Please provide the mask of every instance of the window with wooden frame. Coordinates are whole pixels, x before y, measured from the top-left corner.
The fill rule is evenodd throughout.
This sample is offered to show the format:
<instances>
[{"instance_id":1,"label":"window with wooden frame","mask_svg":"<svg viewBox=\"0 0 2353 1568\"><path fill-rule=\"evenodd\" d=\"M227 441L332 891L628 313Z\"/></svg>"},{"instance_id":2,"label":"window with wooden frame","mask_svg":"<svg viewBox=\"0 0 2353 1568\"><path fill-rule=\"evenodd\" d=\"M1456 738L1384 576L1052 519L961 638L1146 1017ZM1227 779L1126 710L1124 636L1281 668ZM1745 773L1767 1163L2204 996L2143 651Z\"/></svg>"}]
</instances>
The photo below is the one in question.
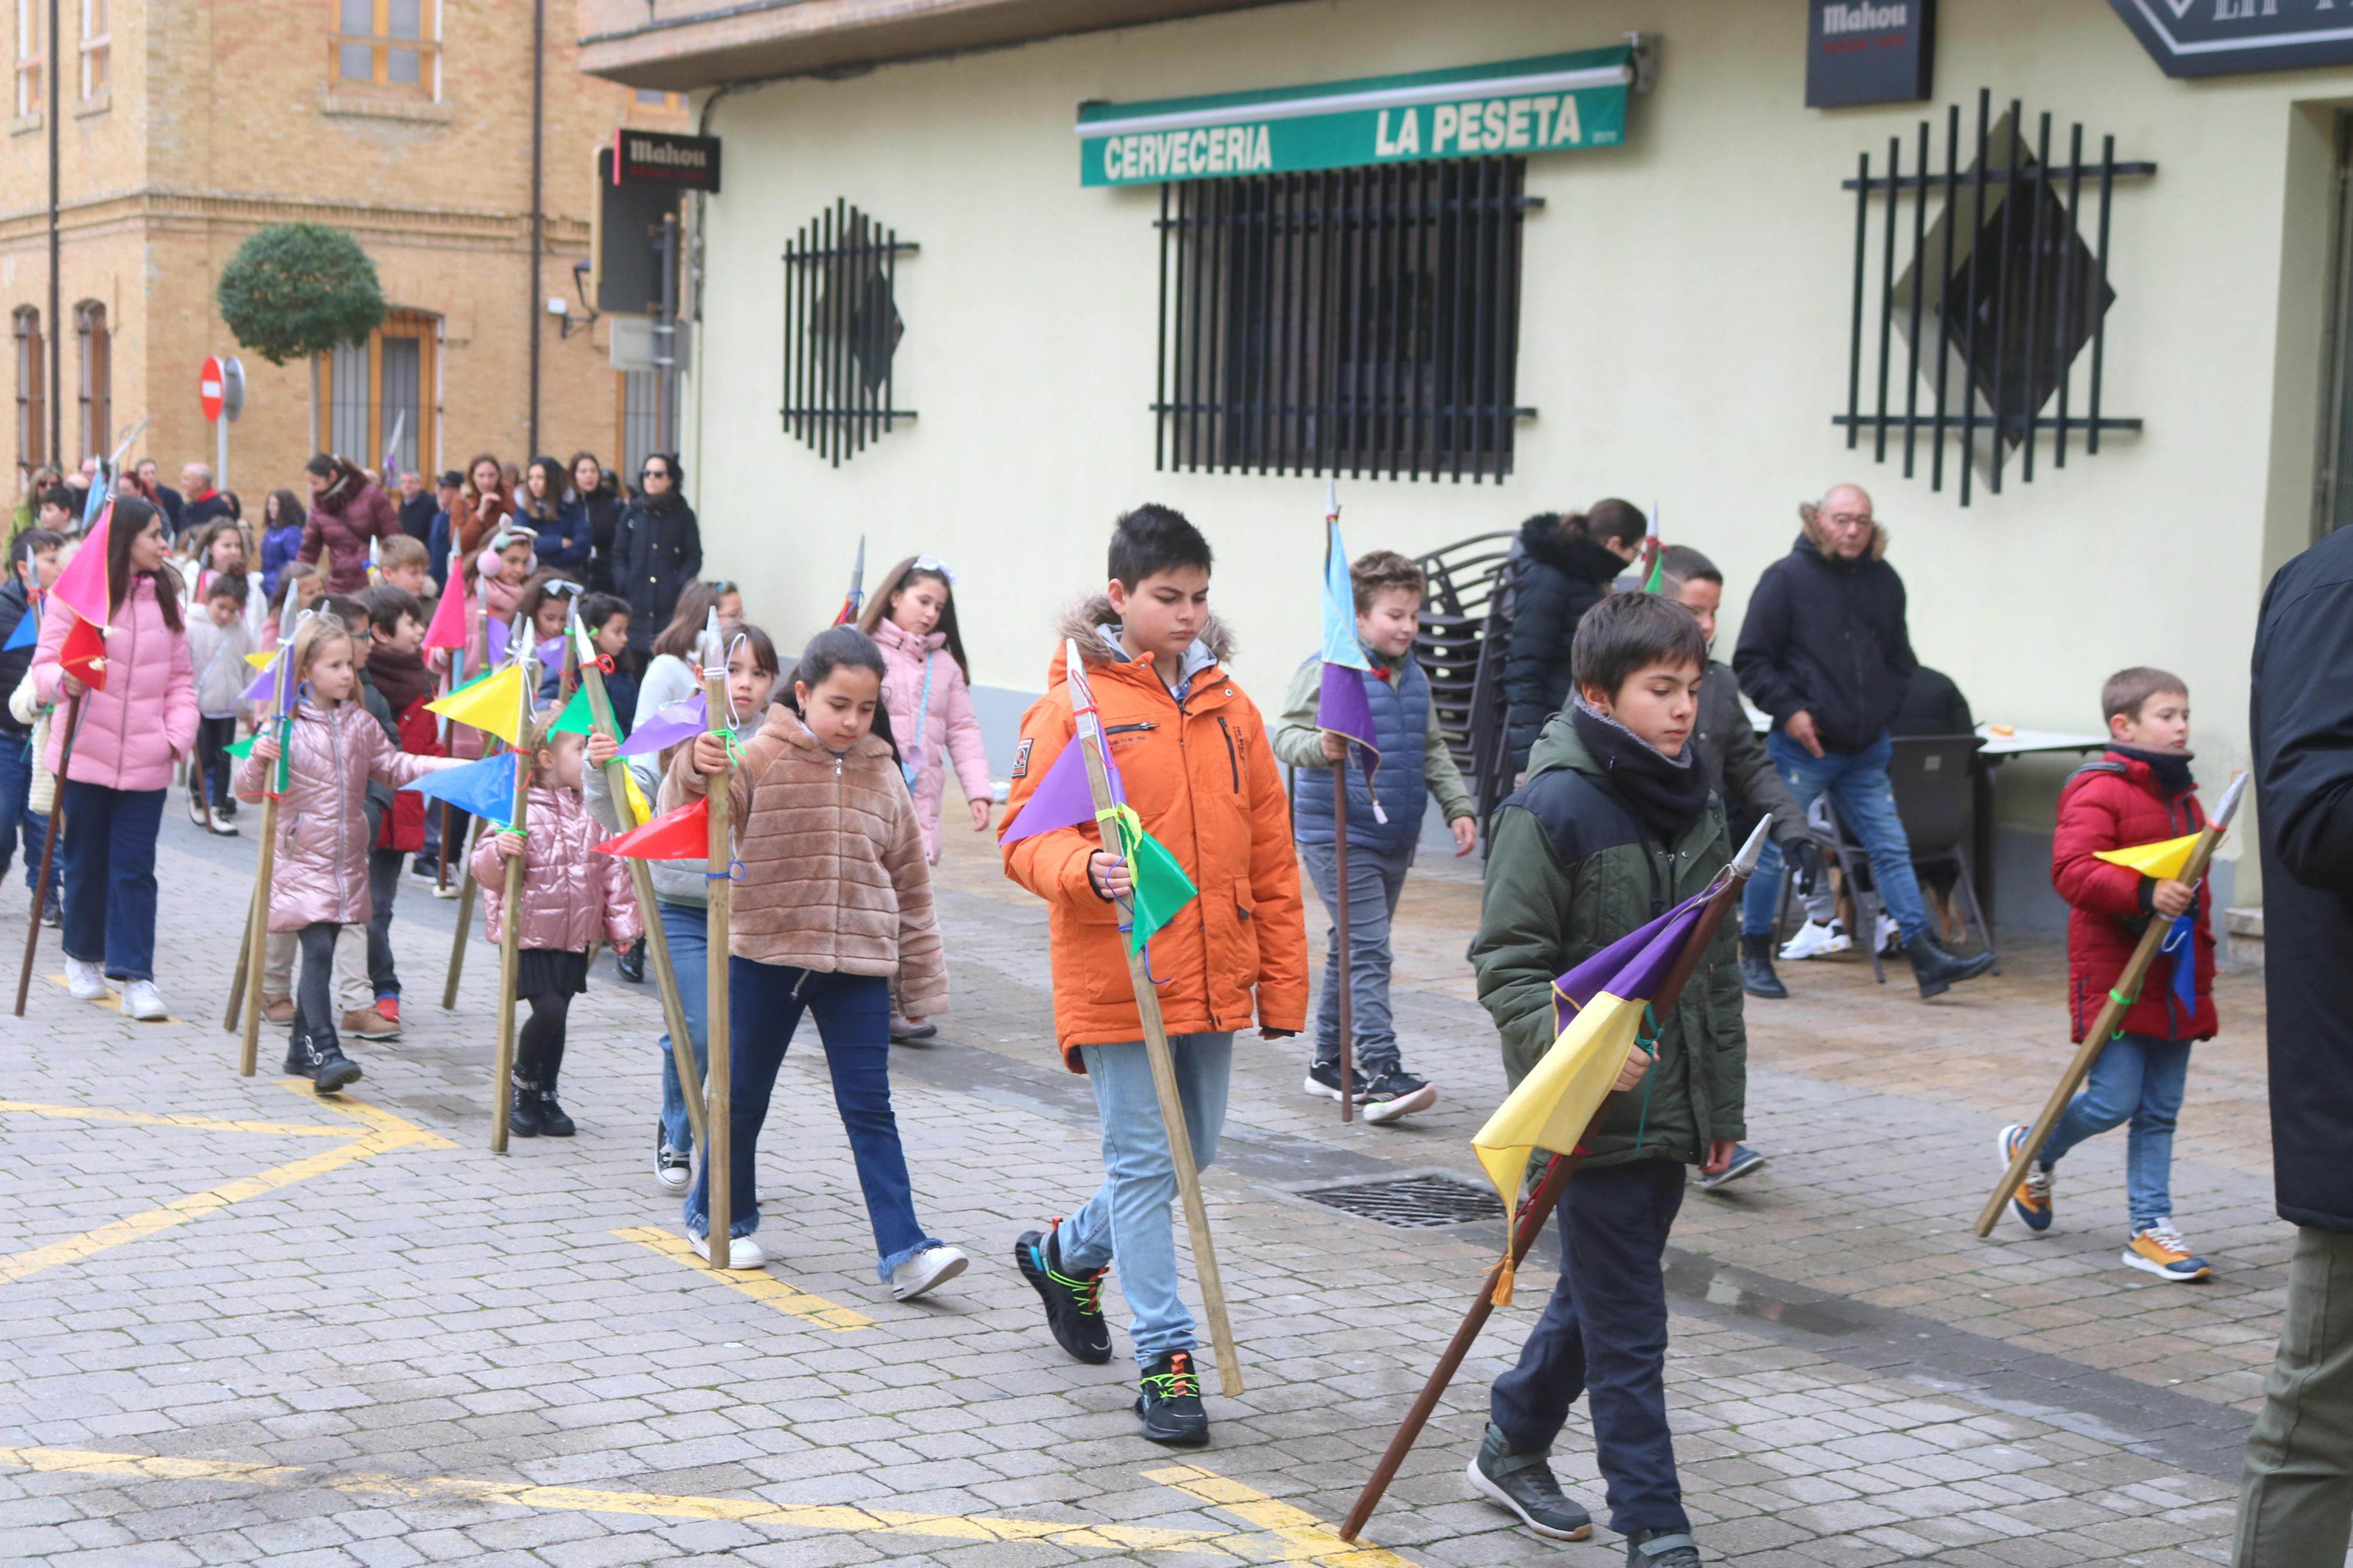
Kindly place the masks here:
<instances>
[{"instance_id":1,"label":"window with wooden frame","mask_svg":"<svg viewBox=\"0 0 2353 1568\"><path fill-rule=\"evenodd\" d=\"M111 456L111 337L105 305L94 300L84 300L75 307L79 373L79 451L77 460Z\"/></svg>"},{"instance_id":2,"label":"window with wooden frame","mask_svg":"<svg viewBox=\"0 0 2353 1568\"><path fill-rule=\"evenodd\" d=\"M42 21L45 10L44 0L15 0L14 115L21 120L41 112L43 64Z\"/></svg>"},{"instance_id":3,"label":"window with wooden frame","mask_svg":"<svg viewBox=\"0 0 2353 1568\"><path fill-rule=\"evenodd\" d=\"M395 309L365 342L345 345L320 357L321 402L326 412L327 447L364 468L394 470L384 476L388 491L402 469L433 472L437 442L438 317Z\"/></svg>"},{"instance_id":4,"label":"window with wooden frame","mask_svg":"<svg viewBox=\"0 0 2353 1568\"><path fill-rule=\"evenodd\" d=\"M108 89L111 50L110 0L79 0L80 26L79 48L80 67L79 97L84 101L94 100Z\"/></svg>"},{"instance_id":5,"label":"window with wooden frame","mask_svg":"<svg viewBox=\"0 0 2353 1568\"><path fill-rule=\"evenodd\" d=\"M338 89L375 88L390 92L437 99L439 80L438 10L437 0L336 0L338 26L332 42L332 73Z\"/></svg>"},{"instance_id":6,"label":"window with wooden frame","mask_svg":"<svg viewBox=\"0 0 2353 1568\"><path fill-rule=\"evenodd\" d=\"M16 364L16 453L19 468L26 473L47 460L45 444L47 416L45 342L38 310L25 305L13 311L12 326Z\"/></svg>"}]
</instances>

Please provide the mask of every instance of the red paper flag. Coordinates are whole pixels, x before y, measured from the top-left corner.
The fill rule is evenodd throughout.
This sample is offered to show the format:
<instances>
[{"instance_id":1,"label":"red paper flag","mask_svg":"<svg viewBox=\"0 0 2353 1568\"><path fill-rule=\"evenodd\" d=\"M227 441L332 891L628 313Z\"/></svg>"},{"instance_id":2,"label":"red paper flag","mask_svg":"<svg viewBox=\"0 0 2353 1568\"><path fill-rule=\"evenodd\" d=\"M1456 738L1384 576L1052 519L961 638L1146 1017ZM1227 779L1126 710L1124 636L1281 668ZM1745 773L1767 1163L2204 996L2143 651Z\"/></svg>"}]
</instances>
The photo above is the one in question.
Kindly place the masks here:
<instances>
[{"instance_id":1,"label":"red paper flag","mask_svg":"<svg viewBox=\"0 0 2353 1568\"><path fill-rule=\"evenodd\" d=\"M595 851L618 857L654 859L702 859L708 855L709 838L708 796L699 796L689 805L655 818L638 827L592 847Z\"/></svg>"},{"instance_id":2,"label":"red paper flag","mask_svg":"<svg viewBox=\"0 0 2353 1568\"><path fill-rule=\"evenodd\" d=\"M96 625L77 616L62 639L59 655L60 667L92 689L104 690L106 684L107 658L103 636Z\"/></svg>"}]
</instances>

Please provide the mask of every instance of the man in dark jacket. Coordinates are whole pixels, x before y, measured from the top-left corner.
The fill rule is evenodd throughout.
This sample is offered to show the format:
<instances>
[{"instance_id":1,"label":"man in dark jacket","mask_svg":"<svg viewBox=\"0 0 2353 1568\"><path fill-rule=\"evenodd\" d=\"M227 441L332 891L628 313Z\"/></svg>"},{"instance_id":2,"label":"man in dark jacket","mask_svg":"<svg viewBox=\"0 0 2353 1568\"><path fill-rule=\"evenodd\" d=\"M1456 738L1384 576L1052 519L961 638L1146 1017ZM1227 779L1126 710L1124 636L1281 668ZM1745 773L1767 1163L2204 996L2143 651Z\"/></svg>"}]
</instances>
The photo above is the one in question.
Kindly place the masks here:
<instances>
[{"instance_id":1,"label":"man in dark jacket","mask_svg":"<svg viewBox=\"0 0 2353 1568\"><path fill-rule=\"evenodd\" d=\"M1504 669L1510 774L1525 769L1529 751L1548 717L1567 706L1571 689L1570 650L1576 628L1584 613L1609 593L1611 581L1636 557L1647 529L1643 514L1625 500L1603 500L1584 514L1542 513L1524 522L1512 561L1513 608Z\"/></svg>"},{"instance_id":2,"label":"man in dark jacket","mask_svg":"<svg viewBox=\"0 0 2353 1568\"><path fill-rule=\"evenodd\" d=\"M36 647L29 634L14 647L30 611L32 588L47 588L58 574L58 554L64 540L59 533L36 526L18 534L8 549L6 582L0 585L0 874L4 876L20 838L26 859L25 886L28 891L36 886L47 823L47 815L34 813L28 805L34 767L28 727L18 724L7 708L7 700L24 679ZM44 915L55 911L62 867L53 864Z\"/></svg>"},{"instance_id":3,"label":"man in dark jacket","mask_svg":"<svg viewBox=\"0 0 2353 1568\"><path fill-rule=\"evenodd\" d=\"M617 542L616 589L630 605L629 645L642 656L649 652L652 641L670 621L681 589L700 573L702 555L697 519L681 494L683 474L674 455L657 453L646 458L640 476L642 493L625 507L616 526Z\"/></svg>"},{"instance_id":4,"label":"man in dark jacket","mask_svg":"<svg viewBox=\"0 0 2353 1568\"><path fill-rule=\"evenodd\" d=\"M2253 649L2251 728L2266 931L2265 975L2274 1168L2278 1214L2298 1227L2278 1353L2246 1452L2233 1568L2288 1568L2343 1562L2353 1523L2353 528L2337 531L2279 570L2264 597Z\"/></svg>"},{"instance_id":5,"label":"man in dark jacket","mask_svg":"<svg viewBox=\"0 0 2353 1568\"><path fill-rule=\"evenodd\" d=\"M440 508L433 493L427 489L423 474L414 470L403 470L398 477L398 500L396 512L402 531L429 546L433 520Z\"/></svg>"},{"instance_id":6,"label":"man in dark jacket","mask_svg":"<svg viewBox=\"0 0 2353 1568\"><path fill-rule=\"evenodd\" d=\"M1733 661L1744 693L1774 720L1767 752L1801 807L1828 792L1844 828L1863 844L1883 903L1897 924L1922 996L1931 997L1991 967L1990 952L1962 960L1933 942L1888 773L1891 746L1888 726L1917 663L1907 639L1905 585L1883 558L1886 537L1873 519L1871 499L1858 487L1841 484L1815 506L1800 506L1803 531L1789 554L1765 570L1751 598ZM1743 928L1768 929L1780 871L1779 854L1769 845L1745 896Z\"/></svg>"},{"instance_id":7,"label":"man in dark jacket","mask_svg":"<svg viewBox=\"0 0 2353 1568\"><path fill-rule=\"evenodd\" d=\"M216 521L235 517L228 500L216 487L215 477L209 466L199 462L191 462L184 465L181 476L183 502L177 531L202 531Z\"/></svg>"}]
</instances>

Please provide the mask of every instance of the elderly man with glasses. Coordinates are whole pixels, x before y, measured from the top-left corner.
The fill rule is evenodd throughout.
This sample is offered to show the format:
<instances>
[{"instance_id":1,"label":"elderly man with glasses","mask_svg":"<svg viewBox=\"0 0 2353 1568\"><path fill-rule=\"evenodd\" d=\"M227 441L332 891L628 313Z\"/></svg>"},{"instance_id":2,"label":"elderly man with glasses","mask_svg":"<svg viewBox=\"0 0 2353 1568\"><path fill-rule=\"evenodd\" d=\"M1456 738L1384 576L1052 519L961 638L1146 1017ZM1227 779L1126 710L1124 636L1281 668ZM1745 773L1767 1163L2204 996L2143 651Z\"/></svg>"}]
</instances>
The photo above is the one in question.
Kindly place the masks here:
<instances>
[{"instance_id":1,"label":"elderly man with glasses","mask_svg":"<svg viewBox=\"0 0 2353 1568\"><path fill-rule=\"evenodd\" d=\"M653 638L666 626L674 611L680 590L700 574L702 555L696 516L681 494L684 475L674 454L658 453L647 457L639 474L639 493L624 507L615 528L615 587L630 605L629 645L642 656L649 652Z\"/></svg>"},{"instance_id":2,"label":"elderly man with glasses","mask_svg":"<svg viewBox=\"0 0 2353 1568\"><path fill-rule=\"evenodd\" d=\"M1839 485L1800 512L1804 527L1790 553L1764 571L1750 599L1733 661L1743 692L1774 721L1767 750L1801 811L1827 792L1845 830L1863 845L1881 899L1896 924L1924 999L1990 968L1991 953L1961 959L1933 942L1887 771L1892 749L1888 727L1917 662L1907 640L1905 592L1901 578L1883 559L1887 535L1875 521L1871 498L1856 485ZM1742 966L1752 994L1784 995L1770 970L1772 914L1778 893L1780 856L1769 843L1743 901Z\"/></svg>"}]
</instances>

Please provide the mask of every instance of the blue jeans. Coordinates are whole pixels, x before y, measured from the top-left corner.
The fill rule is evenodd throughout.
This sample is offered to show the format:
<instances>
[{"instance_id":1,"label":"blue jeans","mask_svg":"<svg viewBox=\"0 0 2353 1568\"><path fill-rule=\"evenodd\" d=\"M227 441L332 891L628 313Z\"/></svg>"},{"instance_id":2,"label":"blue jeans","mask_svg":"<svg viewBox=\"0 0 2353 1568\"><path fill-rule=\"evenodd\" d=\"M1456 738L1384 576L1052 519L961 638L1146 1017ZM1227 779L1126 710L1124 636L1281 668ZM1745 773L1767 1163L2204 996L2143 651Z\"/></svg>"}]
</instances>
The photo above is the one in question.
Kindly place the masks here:
<instances>
[{"instance_id":1,"label":"blue jeans","mask_svg":"<svg viewBox=\"0 0 2353 1568\"><path fill-rule=\"evenodd\" d=\"M29 735L0 734L0 875L5 875L20 837L26 860L25 887L31 890L37 880L41 854L47 826L47 815L32 813L28 805L34 766ZM59 868L53 864L50 874L52 891L58 885Z\"/></svg>"},{"instance_id":2,"label":"blue jeans","mask_svg":"<svg viewBox=\"0 0 2353 1568\"><path fill-rule=\"evenodd\" d=\"M728 959L731 1089L731 1237L746 1237L757 1230L760 1215L754 1199L754 1153L773 1089L803 1010L815 1014L839 1114L849 1141L878 1251L877 1277L887 1283L897 1267L921 1249L941 1244L924 1233L914 1213L910 1180L891 1101L889 1083L889 979L774 965L732 956ZM685 1205L686 1228L693 1235L709 1234L707 1169L701 1167Z\"/></svg>"},{"instance_id":3,"label":"blue jeans","mask_svg":"<svg viewBox=\"0 0 2353 1568\"><path fill-rule=\"evenodd\" d=\"M69 958L102 963L106 976L120 980L153 981L157 899L155 851L166 790L124 791L68 779L59 784L58 804L67 815L61 836L64 893L63 948Z\"/></svg>"},{"instance_id":4,"label":"blue jeans","mask_svg":"<svg viewBox=\"0 0 2353 1568\"><path fill-rule=\"evenodd\" d=\"M1888 773L1893 743L1884 731L1864 750L1850 753L1828 752L1817 759L1777 728L1767 738L1767 752L1802 812L1827 791L1844 829L1866 852L1879 895L1907 944L1930 933L1912 863L1909 843L1895 805ZM1768 839L1743 897L1741 928L1745 935L1763 935L1771 931L1783 861L1778 847ZM1870 941L1870 932L1858 932L1856 941Z\"/></svg>"},{"instance_id":5,"label":"blue jeans","mask_svg":"<svg viewBox=\"0 0 2353 1568\"><path fill-rule=\"evenodd\" d=\"M1170 1207L1178 1191L1145 1047L1139 1042L1081 1047L1082 1057L1098 1105L1105 1179L1087 1203L1061 1226L1059 1247L1066 1269L1087 1272L1118 1261L1120 1287L1132 1310L1130 1338L1138 1364L1147 1367L1164 1354L1194 1347L1193 1321L1180 1294ZM1196 1167L1207 1170L1214 1159L1227 1106L1233 1037L1231 1031L1175 1036L1168 1040Z\"/></svg>"},{"instance_id":6,"label":"blue jeans","mask_svg":"<svg viewBox=\"0 0 2353 1568\"><path fill-rule=\"evenodd\" d=\"M2185 1090L2191 1044L2126 1033L2109 1041L2091 1068L2083 1089L2072 1099L2042 1150L2040 1163L2048 1169L2080 1142L2128 1121L2127 1192L2129 1213L2135 1231L2172 1214L2169 1178L2173 1137Z\"/></svg>"},{"instance_id":7,"label":"blue jeans","mask_svg":"<svg viewBox=\"0 0 2353 1568\"><path fill-rule=\"evenodd\" d=\"M705 906L663 902L658 908L686 1023L692 1058L697 1068L696 1093L702 1092L702 1076L707 1071L707 910ZM659 1038L662 1092L661 1123L664 1144L680 1153L691 1153L694 1147L692 1128L670 1038L666 1031Z\"/></svg>"},{"instance_id":8,"label":"blue jeans","mask_svg":"<svg viewBox=\"0 0 2353 1568\"><path fill-rule=\"evenodd\" d=\"M1618 1164L1580 1169L1564 1188L1558 1207L1563 1266L1555 1289L1514 1364L1491 1388L1490 1415L1514 1452L1548 1452L1579 1393L1587 1394L1599 1465L1605 1481L1612 1530L1688 1531L1663 1396L1663 1365L1669 1331L1661 1259L1684 1191L1684 1166L1662 1159L1640 1159Z\"/></svg>"},{"instance_id":9,"label":"blue jeans","mask_svg":"<svg viewBox=\"0 0 2353 1568\"><path fill-rule=\"evenodd\" d=\"M1409 845L1388 851L1350 845L1348 903L1350 954L1347 965L1355 1062L1366 1079L1400 1065L1389 999L1391 922L1416 847ZM1316 1015L1314 1058L1317 1063L1337 1064L1339 1050L1338 1015L1338 931L1335 923L1327 931L1324 972ZM1336 846L1300 844L1298 852L1328 913L1335 911L1337 896Z\"/></svg>"}]
</instances>

